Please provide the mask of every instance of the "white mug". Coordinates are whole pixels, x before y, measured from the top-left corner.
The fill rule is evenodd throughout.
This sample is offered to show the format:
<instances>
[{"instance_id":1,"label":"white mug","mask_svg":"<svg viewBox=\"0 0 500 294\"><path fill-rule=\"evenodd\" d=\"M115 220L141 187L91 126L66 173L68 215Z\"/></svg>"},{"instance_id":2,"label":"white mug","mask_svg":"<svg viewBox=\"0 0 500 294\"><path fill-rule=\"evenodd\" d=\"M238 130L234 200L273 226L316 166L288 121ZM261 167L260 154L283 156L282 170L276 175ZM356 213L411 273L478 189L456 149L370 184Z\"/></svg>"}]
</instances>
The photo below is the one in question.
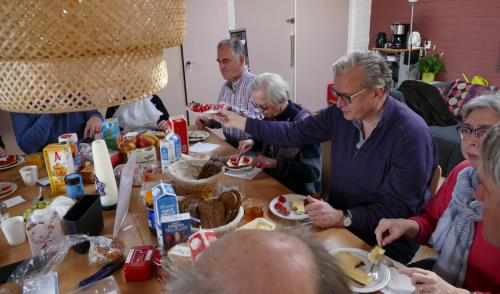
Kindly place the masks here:
<instances>
[{"instance_id":1,"label":"white mug","mask_svg":"<svg viewBox=\"0 0 500 294\"><path fill-rule=\"evenodd\" d=\"M31 165L21 168L19 171L25 185L30 186L35 185L38 179L38 170L36 165Z\"/></svg>"},{"instance_id":2,"label":"white mug","mask_svg":"<svg viewBox=\"0 0 500 294\"><path fill-rule=\"evenodd\" d=\"M17 217L12 217L5 220L1 223L1 228L9 245L14 246L25 242L26 238L24 218L21 216L15 216Z\"/></svg>"}]
</instances>

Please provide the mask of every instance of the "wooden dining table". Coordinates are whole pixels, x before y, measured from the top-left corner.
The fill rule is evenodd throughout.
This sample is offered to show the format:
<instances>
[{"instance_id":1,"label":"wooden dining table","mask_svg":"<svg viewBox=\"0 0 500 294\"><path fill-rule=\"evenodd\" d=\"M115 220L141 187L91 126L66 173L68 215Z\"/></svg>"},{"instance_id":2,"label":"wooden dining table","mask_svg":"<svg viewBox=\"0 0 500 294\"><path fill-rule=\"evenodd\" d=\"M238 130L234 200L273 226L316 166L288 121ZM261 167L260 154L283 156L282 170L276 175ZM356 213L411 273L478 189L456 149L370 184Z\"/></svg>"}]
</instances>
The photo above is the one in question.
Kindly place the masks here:
<instances>
[{"instance_id":1,"label":"wooden dining table","mask_svg":"<svg viewBox=\"0 0 500 294\"><path fill-rule=\"evenodd\" d=\"M245 199L252 198L265 203L264 217L281 226L299 225L299 221L288 221L275 216L268 208L270 201L277 196L292 193L289 189L264 172L261 172L251 180L247 180L224 175L218 184L238 186ZM140 187L133 187L128 215L118 236L125 244L125 253L135 246L150 245L155 246L157 242L156 236L149 231L147 221L146 208L140 194ZM100 269L102 265L89 265L87 254L79 254L70 249L62 263L55 269L58 273L59 279L59 289L62 294L77 288L80 281L90 276ZM33 199L38 195L39 186L25 186L18 171L25 163L0 172L0 182L14 182L17 186L17 191L5 199L21 195L26 201L8 209L10 217L21 215L32 206ZM321 229L310 226L313 233L328 250L345 247L350 247L370 250L370 246L344 228L337 228ZM161 282L153 278L143 282L126 282L121 268L113 274L121 293L159 293L163 290ZM32 257L28 241L16 246L9 246L2 233L0 240L0 267ZM235 154L237 150L212 132L205 142L220 145L213 153L223 155ZM115 218L115 210L110 211L103 211L104 225L101 235L112 235ZM156 180L162 179L167 182L171 181L166 174L162 174L161 170L152 177ZM85 194L95 194L95 185L85 185ZM53 199L57 196L51 194L49 186L43 190L46 198ZM45 168L39 172L39 179L48 176ZM190 126L191 130L198 129Z\"/></svg>"}]
</instances>

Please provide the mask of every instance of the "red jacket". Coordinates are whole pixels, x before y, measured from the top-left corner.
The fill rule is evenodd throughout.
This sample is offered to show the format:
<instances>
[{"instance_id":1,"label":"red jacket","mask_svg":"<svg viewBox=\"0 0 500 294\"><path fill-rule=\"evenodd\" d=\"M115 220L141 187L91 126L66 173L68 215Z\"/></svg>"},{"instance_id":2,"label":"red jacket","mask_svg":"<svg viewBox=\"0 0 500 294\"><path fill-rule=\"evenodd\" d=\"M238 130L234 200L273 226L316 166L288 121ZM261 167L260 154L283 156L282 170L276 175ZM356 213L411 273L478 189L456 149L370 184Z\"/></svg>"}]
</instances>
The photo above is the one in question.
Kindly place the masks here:
<instances>
[{"instance_id":1,"label":"red jacket","mask_svg":"<svg viewBox=\"0 0 500 294\"><path fill-rule=\"evenodd\" d=\"M475 234L469 254L468 265L464 285L466 289L477 291L487 291L496 293L500 293L500 249L487 242L482 236L483 222L478 220L475 229ZM452 192L457 180L458 173L471 164L467 161L463 161L453 169L437 193L426 205L421 216L409 218L419 223L419 233L414 241L427 245L430 238L435 229L439 219L446 209L452 197Z\"/></svg>"}]
</instances>

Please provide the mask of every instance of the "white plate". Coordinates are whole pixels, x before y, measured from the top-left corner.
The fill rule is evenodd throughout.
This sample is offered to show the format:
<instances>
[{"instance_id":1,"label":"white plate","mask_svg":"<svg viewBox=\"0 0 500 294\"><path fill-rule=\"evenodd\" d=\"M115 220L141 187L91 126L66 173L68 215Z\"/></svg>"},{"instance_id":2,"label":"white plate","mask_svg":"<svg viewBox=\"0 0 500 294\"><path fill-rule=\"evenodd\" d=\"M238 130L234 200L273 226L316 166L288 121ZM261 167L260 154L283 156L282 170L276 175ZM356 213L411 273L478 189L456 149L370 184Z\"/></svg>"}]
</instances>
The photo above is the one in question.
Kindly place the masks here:
<instances>
[{"instance_id":1,"label":"white plate","mask_svg":"<svg viewBox=\"0 0 500 294\"><path fill-rule=\"evenodd\" d=\"M247 166L241 167L240 168L230 167L227 163L226 161L225 165L226 169L233 171L244 171L249 170L253 168L252 164L253 160L253 158L249 156L244 155L240 158L240 162L244 157L248 157L250 160Z\"/></svg>"},{"instance_id":2,"label":"white plate","mask_svg":"<svg viewBox=\"0 0 500 294\"><path fill-rule=\"evenodd\" d=\"M209 133L205 131L189 131L188 134L188 140L191 142L195 142L202 141L209 137Z\"/></svg>"},{"instance_id":3,"label":"white plate","mask_svg":"<svg viewBox=\"0 0 500 294\"><path fill-rule=\"evenodd\" d=\"M20 164L24 162L24 157L17 155L16 156L16 162L10 165L2 167L0 167L0 171L1 171L11 168Z\"/></svg>"},{"instance_id":4,"label":"white plate","mask_svg":"<svg viewBox=\"0 0 500 294\"><path fill-rule=\"evenodd\" d=\"M13 193L17 190L17 185L15 183L11 182L0 182L0 199L1 199L12 194ZM10 191L5 193L3 193L1 192L4 187L7 187L5 186L10 186L12 187Z\"/></svg>"},{"instance_id":5,"label":"white plate","mask_svg":"<svg viewBox=\"0 0 500 294\"><path fill-rule=\"evenodd\" d=\"M286 216L282 214L277 210L276 210L274 206L278 201L279 196L276 197L272 200L271 201L269 205L269 209L277 216L284 219L291 220L304 220L309 218L308 214L305 213L300 215L295 213L291 206L291 202L294 200L301 199L306 199L306 196L301 195L297 194L287 194L282 196L286 197L286 201L283 205L287 207L291 213L287 216Z\"/></svg>"},{"instance_id":6,"label":"white plate","mask_svg":"<svg viewBox=\"0 0 500 294\"><path fill-rule=\"evenodd\" d=\"M380 290L386 286L390 279L390 271L388 267L383 263L379 263L378 268L378 275L376 280L368 286L364 287L360 284L353 281L352 279L348 279L348 283L352 291L358 293L369 293L374 292ZM338 253L343 252L347 252L359 257L364 261L365 265L358 268L363 271L368 273L370 269L371 263L367 258L368 252L364 250L356 248L340 248L328 251L333 256Z\"/></svg>"}]
</instances>

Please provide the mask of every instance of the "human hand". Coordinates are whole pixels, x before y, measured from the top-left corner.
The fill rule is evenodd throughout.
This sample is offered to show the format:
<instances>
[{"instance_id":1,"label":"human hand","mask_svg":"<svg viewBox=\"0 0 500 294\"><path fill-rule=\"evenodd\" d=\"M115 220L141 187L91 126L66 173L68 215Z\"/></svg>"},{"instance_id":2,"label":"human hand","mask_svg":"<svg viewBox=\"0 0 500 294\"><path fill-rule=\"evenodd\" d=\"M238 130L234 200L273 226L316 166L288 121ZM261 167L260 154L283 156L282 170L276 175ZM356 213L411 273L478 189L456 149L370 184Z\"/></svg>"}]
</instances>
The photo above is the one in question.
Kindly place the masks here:
<instances>
[{"instance_id":1,"label":"human hand","mask_svg":"<svg viewBox=\"0 0 500 294\"><path fill-rule=\"evenodd\" d=\"M418 223L412 220L404 219L381 219L375 231L378 246L384 246L390 243L404 235L411 238L415 238L419 232L419 228Z\"/></svg>"},{"instance_id":2,"label":"human hand","mask_svg":"<svg viewBox=\"0 0 500 294\"><path fill-rule=\"evenodd\" d=\"M264 169L273 169L277 167L278 162L276 159L272 159L264 156L263 155L259 155L253 159L253 166L256 167Z\"/></svg>"},{"instance_id":3,"label":"human hand","mask_svg":"<svg viewBox=\"0 0 500 294\"><path fill-rule=\"evenodd\" d=\"M237 149L239 154L243 154L246 153L252 149L254 145L254 143L253 139L244 139L246 140L241 140L239 141L239 145Z\"/></svg>"},{"instance_id":4,"label":"human hand","mask_svg":"<svg viewBox=\"0 0 500 294\"><path fill-rule=\"evenodd\" d=\"M401 268L399 272L408 276L411 280L412 285L416 287L415 293L420 293L453 294L462 293L466 294L470 293L468 290L457 288L450 284L445 281L435 273L431 271L425 270L418 268Z\"/></svg>"},{"instance_id":5,"label":"human hand","mask_svg":"<svg viewBox=\"0 0 500 294\"><path fill-rule=\"evenodd\" d=\"M240 115L230 111L224 110L219 110L218 114L214 118L217 122L221 123L224 127L233 128L239 129L244 131L245 130L246 122L246 117L244 117Z\"/></svg>"},{"instance_id":6,"label":"human hand","mask_svg":"<svg viewBox=\"0 0 500 294\"><path fill-rule=\"evenodd\" d=\"M196 120L196 126L201 128L206 127L210 124L210 119L204 116L198 116Z\"/></svg>"},{"instance_id":7,"label":"human hand","mask_svg":"<svg viewBox=\"0 0 500 294\"><path fill-rule=\"evenodd\" d=\"M167 122L168 121L162 120L159 123L158 121L157 128L158 129L163 131L167 131L168 127Z\"/></svg>"},{"instance_id":8,"label":"human hand","mask_svg":"<svg viewBox=\"0 0 500 294\"><path fill-rule=\"evenodd\" d=\"M94 136L102 131L102 122L100 118L96 116L91 116L93 117L89 118L86 124L84 132L84 138L90 137L93 138Z\"/></svg>"},{"instance_id":9,"label":"human hand","mask_svg":"<svg viewBox=\"0 0 500 294\"><path fill-rule=\"evenodd\" d=\"M343 226L343 218L344 216L342 211L335 209L329 204L321 200L316 199L310 196L306 196L309 204L305 206L305 211L309 216L314 225L324 228L339 226Z\"/></svg>"}]
</instances>

